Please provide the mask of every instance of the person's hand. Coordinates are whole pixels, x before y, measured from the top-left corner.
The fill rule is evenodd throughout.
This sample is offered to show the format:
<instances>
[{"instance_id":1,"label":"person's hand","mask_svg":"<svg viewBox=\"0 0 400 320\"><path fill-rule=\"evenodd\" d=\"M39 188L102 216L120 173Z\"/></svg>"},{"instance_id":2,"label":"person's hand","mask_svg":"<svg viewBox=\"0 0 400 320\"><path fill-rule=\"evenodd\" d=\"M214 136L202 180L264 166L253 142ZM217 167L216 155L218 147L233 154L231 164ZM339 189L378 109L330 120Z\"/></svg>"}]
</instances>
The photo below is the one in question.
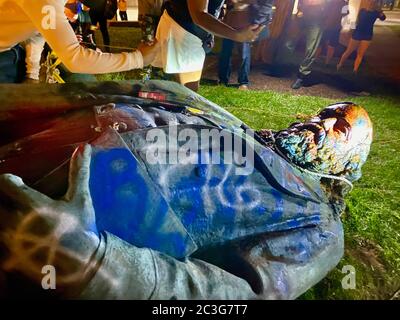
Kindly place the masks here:
<instances>
[{"instance_id":1,"label":"person's hand","mask_svg":"<svg viewBox=\"0 0 400 320\"><path fill-rule=\"evenodd\" d=\"M93 267L91 259L99 244L99 239L95 221L95 214L89 190L89 173L91 150L90 146L77 148L71 160L69 178L69 188L62 200L54 200L25 185L21 178L10 174L0 175L0 242L3 249L1 259L1 271L9 272L16 271L40 284L44 276L43 266L53 266L56 273L56 281L57 289L64 290L74 290L84 284Z\"/></svg>"},{"instance_id":2,"label":"person's hand","mask_svg":"<svg viewBox=\"0 0 400 320\"><path fill-rule=\"evenodd\" d=\"M262 30L263 30L265 26L261 25L253 24L237 32L234 40L238 42L254 42L257 38Z\"/></svg>"},{"instance_id":3,"label":"person's hand","mask_svg":"<svg viewBox=\"0 0 400 320\"><path fill-rule=\"evenodd\" d=\"M83 36L80 34L76 34L76 37L79 43L82 43L83 41Z\"/></svg>"},{"instance_id":4,"label":"person's hand","mask_svg":"<svg viewBox=\"0 0 400 320\"><path fill-rule=\"evenodd\" d=\"M155 40L153 44L150 46L145 44L141 44L138 46L138 50L142 53L143 59L143 65L146 66L151 64L155 59L160 49L160 47L159 43Z\"/></svg>"}]
</instances>

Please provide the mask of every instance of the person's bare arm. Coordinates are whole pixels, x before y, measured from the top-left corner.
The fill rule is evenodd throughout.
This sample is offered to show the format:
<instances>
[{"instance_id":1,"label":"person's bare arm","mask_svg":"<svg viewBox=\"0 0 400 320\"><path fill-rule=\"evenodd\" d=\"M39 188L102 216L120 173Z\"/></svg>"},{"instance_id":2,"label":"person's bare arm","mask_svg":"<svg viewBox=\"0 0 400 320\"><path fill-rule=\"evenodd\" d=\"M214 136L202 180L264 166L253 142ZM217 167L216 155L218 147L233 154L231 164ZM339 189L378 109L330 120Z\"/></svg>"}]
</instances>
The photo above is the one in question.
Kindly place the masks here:
<instances>
[{"instance_id":1,"label":"person's bare arm","mask_svg":"<svg viewBox=\"0 0 400 320\"><path fill-rule=\"evenodd\" d=\"M227 38L235 41L242 42L251 42L255 40L258 36L258 34L262 31L262 27L255 25L251 25L244 29L240 30L236 30L216 18L208 13L208 0L188 0L188 6L190 14L195 24L196 24L207 31L215 35L223 38Z\"/></svg>"},{"instance_id":2,"label":"person's bare arm","mask_svg":"<svg viewBox=\"0 0 400 320\"><path fill-rule=\"evenodd\" d=\"M59 0L37 0L33 1L23 0L19 0L18 3L35 26L70 71L76 73L82 73L99 74L103 73L125 71L142 67L152 62L153 55L145 56L151 52L144 53L139 50L117 54L102 53L82 47L79 43L73 30L66 18L64 12L63 2Z\"/></svg>"}]
</instances>

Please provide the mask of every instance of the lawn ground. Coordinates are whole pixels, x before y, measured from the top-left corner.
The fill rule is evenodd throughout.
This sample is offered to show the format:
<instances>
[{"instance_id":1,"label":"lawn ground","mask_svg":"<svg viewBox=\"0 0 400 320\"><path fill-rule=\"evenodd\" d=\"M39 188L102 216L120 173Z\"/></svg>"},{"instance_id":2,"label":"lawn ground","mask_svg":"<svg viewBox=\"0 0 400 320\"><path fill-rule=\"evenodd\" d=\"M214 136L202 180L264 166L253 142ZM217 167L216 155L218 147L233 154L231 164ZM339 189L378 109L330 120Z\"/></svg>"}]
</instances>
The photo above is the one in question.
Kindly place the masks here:
<instances>
[{"instance_id":1,"label":"lawn ground","mask_svg":"<svg viewBox=\"0 0 400 320\"><path fill-rule=\"evenodd\" d=\"M348 99L365 107L374 123L374 139L369 158L363 169L363 178L357 182L347 201L347 210L342 218L345 228L346 252L342 261L325 279L302 297L306 299L386 299L391 298L400 286L399 272L400 268L400 155L400 97L378 96L376 97L352 97ZM335 100L320 97L302 96L284 93L253 91L244 92L237 89L203 85L200 90L200 94L223 107L255 129L267 128L278 129L284 128L296 120L297 115L312 115ZM344 290L340 283L344 275L341 271L344 265L353 265L356 270L356 290Z\"/></svg>"}]
</instances>

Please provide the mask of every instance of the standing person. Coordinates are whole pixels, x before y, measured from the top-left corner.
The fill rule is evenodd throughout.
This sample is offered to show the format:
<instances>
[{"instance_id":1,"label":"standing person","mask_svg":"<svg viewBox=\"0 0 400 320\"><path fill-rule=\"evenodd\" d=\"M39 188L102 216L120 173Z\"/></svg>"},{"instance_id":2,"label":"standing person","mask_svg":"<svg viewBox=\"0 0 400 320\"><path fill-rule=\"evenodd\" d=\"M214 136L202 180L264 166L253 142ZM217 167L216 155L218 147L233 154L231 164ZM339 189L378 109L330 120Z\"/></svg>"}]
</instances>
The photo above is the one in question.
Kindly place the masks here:
<instances>
[{"instance_id":1,"label":"standing person","mask_svg":"<svg viewBox=\"0 0 400 320\"><path fill-rule=\"evenodd\" d=\"M335 53L336 48L339 46L339 42L340 34L342 27L341 21L343 17L349 14L347 2L349 2L345 0L331 0L326 4L325 11L325 26L321 42L322 42L322 46L326 46L326 53L325 64L328 65ZM322 51L322 47L320 47L318 51Z\"/></svg>"},{"instance_id":2,"label":"standing person","mask_svg":"<svg viewBox=\"0 0 400 320\"><path fill-rule=\"evenodd\" d=\"M360 65L373 37L373 27L375 22L378 18L383 21L387 18L381 9L381 1L375 0L365 0L365 7L360 9L357 20L357 25L355 30L353 33L346 50L343 54L337 66L338 71L340 69L351 54L357 49L357 56L354 63L353 71L357 73Z\"/></svg>"},{"instance_id":3,"label":"standing person","mask_svg":"<svg viewBox=\"0 0 400 320\"><path fill-rule=\"evenodd\" d=\"M165 4L165 9L158 26L156 36L160 46L159 54L153 64L154 66L163 68L166 73L175 74L177 81L182 84L195 91L198 90L200 80L205 59L206 52L212 51L213 43L213 36L216 35L223 38L227 38L239 42L250 42L255 40L264 27L263 24L269 21L272 10L272 4L273 0L257 0L253 6L254 14L250 25L244 29L238 30L228 25L222 21L218 20L221 10L225 0L168 0Z\"/></svg>"},{"instance_id":4,"label":"standing person","mask_svg":"<svg viewBox=\"0 0 400 320\"><path fill-rule=\"evenodd\" d=\"M69 71L76 73L98 74L125 71L141 68L151 63L158 49L158 45L151 47L142 46L137 50L116 54L101 53L81 46L75 34L64 13L64 0L37 0L30 2L29 7L24 0L0 0L0 83L21 82L26 75L23 49L18 44L35 36L39 32L57 54ZM54 14L50 15L42 10L50 5L54 10Z\"/></svg>"},{"instance_id":5,"label":"standing person","mask_svg":"<svg viewBox=\"0 0 400 320\"><path fill-rule=\"evenodd\" d=\"M279 46L285 34L284 31L292 14L294 4L292 0L280 0L275 2L275 7L274 16L272 21L268 28L268 37L260 40L257 46L255 56L255 60L269 65L271 67L273 66L278 52Z\"/></svg>"},{"instance_id":6,"label":"standing person","mask_svg":"<svg viewBox=\"0 0 400 320\"><path fill-rule=\"evenodd\" d=\"M94 41L94 36L92 28L92 25L90 17L90 8L82 4L81 3L81 8L80 12L78 16L79 23L80 23L83 40L86 44L88 46L93 49L95 49L96 45Z\"/></svg>"},{"instance_id":7,"label":"standing person","mask_svg":"<svg viewBox=\"0 0 400 320\"><path fill-rule=\"evenodd\" d=\"M149 45L153 44L155 40L157 27L163 10L164 0L142 0L138 2L138 19L141 30L141 42ZM141 74L143 80L149 80L155 75L159 77L164 78L164 74L160 68L154 68L151 66L147 66L149 67L144 68Z\"/></svg>"},{"instance_id":8,"label":"standing person","mask_svg":"<svg viewBox=\"0 0 400 320\"><path fill-rule=\"evenodd\" d=\"M238 76L239 90L248 90L249 82L249 76L251 64L251 42L236 42L230 39L223 38L222 49L220 53L219 60L218 71L219 83L226 85L228 84L231 73L231 64L232 52L236 44L240 50L241 62L238 72ZM227 12L223 21L228 25L236 29L242 29L248 27L250 24L250 4L240 0L229 0L227 3Z\"/></svg>"},{"instance_id":9,"label":"standing person","mask_svg":"<svg viewBox=\"0 0 400 320\"><path fill-rule=\"evenodd\" d=\"M142 35L142 42L150 44L154 42L156 34L157 27L161 16L164 3L164 0L142 0L138 2L138 18L141 29Z\"/></svg>"},{"instance_id":10,"label":"standing person","mask_svg":"<svg viewBox=\"0 0 400 320\"><path fill-rule=\"evenodd\" d=\"M110 52L110 38L108 28L108 23L107 18L105 15L104 8L105 4L104 6L90 6L90 10L89 13L92 25L93 26L97 28L98 24L100 29L103 39L104 51L109 52Z\"/></svg>"},{"instance_id":11,"label":"standing person","mask_svg":"<svg viewBox=\"0 0 400 320\"><path fill-rule=\"evenodd\" d=\"M312 70L312 66L315 60L316 53L320 43L323 31L324 18L323 13L326 0L299 0L298 6L297 19L296 17L300 30L300 36L292 37L286 42L285 47L292 55L301 36L305 36L306 40L305 56L300 64L297 75L297 78L291 87L296 90L302 87L309 80Z\"/></svg>"},{"instance_id":12,"label":"standing person","mask_svg":"<svg viewBox=\"0 0 400 320\"><path fill-rule=\"evenodd\" d=\"M84 11L84 6L77 0L67 0L64 12L76 35L78 40L82 46L95 50L97 49L92 37L91 22L89 14L89 7ZM97 81L96 77L91 74L73 73L68 70L63 63L58 63L59 60L56 53L50 51L45 63L46 69L46 82L51 83L78 82L93 82Z\"/></svg>"},{"instance_id":13,"label":"standing person","mask_svg":"<svg viewBox=\"0 0 400 320\"><path fill-rule=\"evenodd\" d=\"M118 5L119 13L121 20L122 21L126 21L128 20L127 11L127 0L118 0Z\"/></svg>"}]
</instances>

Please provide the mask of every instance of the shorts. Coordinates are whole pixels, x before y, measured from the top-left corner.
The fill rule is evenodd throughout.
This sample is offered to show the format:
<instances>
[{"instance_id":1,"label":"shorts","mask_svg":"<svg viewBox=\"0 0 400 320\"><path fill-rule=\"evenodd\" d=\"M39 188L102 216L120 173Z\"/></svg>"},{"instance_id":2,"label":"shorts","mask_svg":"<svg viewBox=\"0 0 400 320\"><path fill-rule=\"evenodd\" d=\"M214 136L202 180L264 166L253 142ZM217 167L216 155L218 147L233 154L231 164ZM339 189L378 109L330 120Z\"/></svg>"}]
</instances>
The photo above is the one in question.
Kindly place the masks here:
<instances>
[{"instance_id":1,"label":"shorts","mask_svg":"<svg viewBox=\"0 0 400 320\"><path fill-rule=\"evenodd\" d=\"M152 64L155 67L163 68L165 73L185 73L201 71L203 68L206 54L203 48L203 43L201 39L186 30L171 18L165 10L160 19L156 34L156 38L160 46L159 52Z\"/></svg>"},{"instance_id":2,"label":"shorts","mask_svg":"<svg viewBox=\"0 0 400 320\"><path fill-rule=\"evenodd\" d=\"M373 36L373 34L369 33L363 32L357 29L356 28L352 35L352 39L356 40L357 41L371 41Z\"/></svg>"}]
</instances>

